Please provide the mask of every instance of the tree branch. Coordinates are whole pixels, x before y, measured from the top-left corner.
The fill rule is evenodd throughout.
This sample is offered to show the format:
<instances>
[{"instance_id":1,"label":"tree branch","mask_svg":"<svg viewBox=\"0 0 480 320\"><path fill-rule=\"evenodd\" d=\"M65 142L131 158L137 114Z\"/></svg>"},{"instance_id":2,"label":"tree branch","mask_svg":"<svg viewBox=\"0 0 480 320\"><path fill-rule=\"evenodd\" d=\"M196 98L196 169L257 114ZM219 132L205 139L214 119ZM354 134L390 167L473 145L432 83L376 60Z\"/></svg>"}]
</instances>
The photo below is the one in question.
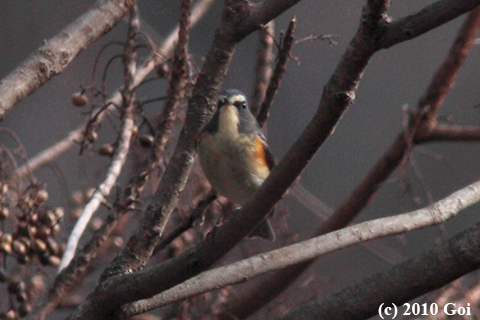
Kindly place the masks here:
<instances>
[{"instance_id":1,"label":"tree branch","mask_svg":"<svg viewBox=\"0 0 480 320\"><path fill-rule=\"evenodd\" d=\"M356 320L367 319L378 314L378 308L382 303L388 306L395 304L399 306L403 303L418 297L428 292L438 289L460 277L480 267L480 257L478 248L480 247L480 223L479 223L451 239L446 243L414 258L397 265L391 269L366 278L327 297L296 308L281 320L306 319L327 319L332 318L340 320Z\"/></svg>"},{"instance_id":2,"label":"tree branch","mask_svg":"<svg viewBox=\"0 0 480 320\"><path fill-rule=\"evenodd\" d=\"M428 142L441 141L476 142L480 141L480 127L478 126L449 125L436 124L434 127L427 132L418 132L415 136L415 143L421 143Z\"/></svg>"},{"instance_id":3,"label":"tree branch","mask_svg":"<svg viewBox=\"0 0 480 320\"><path fill-rule=\"evenodd\" d=\"M275 34L275 21L272 20L258 31L259 37L259 42L257 52L257 57L255 69L255 84L254 91L250 103L250 108L254 116L257 116L261 104L264 99L266 90L268 86L272 72L273 50L273 46Z\"/></svg>"},{"instance_id":4,"label":"tree branch","mask_svg":"<svg viewBox=\"0 0 480 320\"><path fill-rule=\"evenodd\" d=\"M32 171L54 160L61 154L69 149L83 138L83 132L86 125L82 125L69 133L65 138L31 158L28 162ZM155 68L159 61L153 56L148 58L146 63L137 70L130 90L134 90ZM191 26L195 25L204 15L208 10L213 2L213 0L200 0L195 5L192 11L191 20ZM179 27L177 26L167 37L159 49L158 52L165 56L170 55L175 47L175 44L178 39L178 33ZM111 105L107 110L112 110L114 105L121 105L122 98L121 91L124 88L120 88L110 96L106 103ZM17 177L21 178L28 172L26 167L22 166L14 173ZM97 122L102 122L105 112L98 115Z\"/></svg>"},{"instance_id":5,"label":"tree branch","mask_svg":"<svg viewBox=\"0 0 480 320\"><path fill-rule=\"evenodd\" d=\"M52 77L58 74L82 51L112 28L128 11L139 0L98 0L91 8L91 9L66 27L55 36L50 39L31 56L3 79L0 83L0 119L17 103L35 91Z\"/></svg>"},{"instance_id":6,"label":"tree branch","mask_svg":"<svg viewBox=\"0 0 480 320\"><path fill-rule=\"evenodd\" d=\"M180 284L149 299L137 302L141 309L129 309L125 316L129 317L204 293L230 285L240 283L270 271L276 270L315 258L321 255L357 244L387 236L395 235L442 223L452 218L459 212L480 201L480 180L425 208L394 216L368 221L299 243L261 254L229 265L204 272Z\"/></svg>"},{"instance_id":7,"label":"tree branch","mask_svg":"<svg viewBox=\"0 0 480 320\"><path fill-rule=\"evenodd\" d=\"M290 21L288 28L283 38L282 37L281 45L278 49L278 53L276 61L276 65L272 77L270 78L269 85L265 93L265 96L262 102L257 116L257 120L261 127L266 122L270 108L273 102L274 97L279 88L281 84L282 77L284 73L286 68L286 64L290 56L291 49L293 45L293 36L296 24L296 19L294 16Z\"/></svg>"},{"instance_id":8,"label":"tree branch","mask_svg":"<svg viewBox=\"0 0 480 320\"><path fill-rule=\"evenodd\" d=\"M416 13L393 22L389 27L387 33L385 33L380 42L380 46L385 49L397 44L417 37L448 22L465 13L472 10L480 4L480 0L441 0L436 2L435 2Z\"/></svg>"},{"instance_id":9,"label":"tree branch","mask_svg":"<svg viewBox=\"0 0 480 320\"><path fill-rule=\"evenodd\" d=\"M185 87L187 79L188 69L188 42L190 27L190 20L192 0L184 1L181 2L181 11L178 35L178 42L175 48L175 52L172 63L172 71L170 75L167 100L163 109L156 133L156 153L161 154L165 148L173 128L173 124L178 108L180 101L185 95Z\"/></svg>"},{"instance_id":10,"label":"tree branch","mask_svg":"<svg viewBox=\"0 0 480 320\"><path fill-rule=\"evenodd\" d=\"M469 15L459 30L456 38L446 58L435 74L428 87L425 93L420 99L417 108L423 112L426 119L422 119L422 126L427 130L433 128L437 122L437 113L447 94L454 85L454 80L464 63L473 44L479 29L480 21L480 9L477 8Z\"/></svg>"},{"instance_id":11,"label":"tree branch","mask_svg":"<svg viewBox=\"0 0 480 320\"><path fill-rule=\"evenodd\" d=\"M172 241L178 237L184 232L188 230L193 226L194 222L201 218L212 202L217 199L217 193L211 189L197 204L195 208L191 211L187 219L170 232L164 237L161 240L156 247L154 254L159 251L167 247Z\"/></svg>"}]
</instances>

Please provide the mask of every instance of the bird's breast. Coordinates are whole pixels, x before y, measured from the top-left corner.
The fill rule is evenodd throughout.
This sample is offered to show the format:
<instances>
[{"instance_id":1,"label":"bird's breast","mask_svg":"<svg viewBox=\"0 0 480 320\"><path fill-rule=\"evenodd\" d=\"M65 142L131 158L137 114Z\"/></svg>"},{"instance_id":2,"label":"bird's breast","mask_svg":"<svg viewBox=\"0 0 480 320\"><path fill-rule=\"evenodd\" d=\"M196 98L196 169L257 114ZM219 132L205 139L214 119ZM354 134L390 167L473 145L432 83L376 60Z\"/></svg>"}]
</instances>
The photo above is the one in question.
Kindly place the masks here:
<instances>
[{"instance_id":1,"label":"bird's breast","mask_svg":"<svg viewBox=\"0 0 480 320\"><path fill-rule=\"evenodd\" d=\"M211 185L217 192L226 197L231 201L240 204L245 203L248 199L260 186L269 174L269 170L264 160L259 159L259 152L258 145L255 141L255 137L246 135L237 135L236 139L230 139L228 135L222 135L220 131L212 135L205 135L199 142L199 155L200 163L205 174Z\"/></svg>"}]
</instances>

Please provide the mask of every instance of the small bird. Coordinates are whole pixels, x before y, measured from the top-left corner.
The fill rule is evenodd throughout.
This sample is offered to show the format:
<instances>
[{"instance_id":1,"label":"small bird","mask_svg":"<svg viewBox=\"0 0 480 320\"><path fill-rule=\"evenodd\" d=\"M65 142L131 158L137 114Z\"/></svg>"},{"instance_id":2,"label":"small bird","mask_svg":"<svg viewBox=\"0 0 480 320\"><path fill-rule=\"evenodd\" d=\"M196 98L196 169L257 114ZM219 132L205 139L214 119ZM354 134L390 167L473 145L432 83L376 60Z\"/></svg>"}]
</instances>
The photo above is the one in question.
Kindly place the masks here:
<instances>
[{"instance_id":1,"label":"small bird","mask_svg":"<svg viewBox=\"0 0 480 320\"><path fill-rule=\"evenodd\" d=\"M268 148L266 140L256 119L250 111L246 96L241 91L234 89L229 89L220 94L217 101L218 109L210 121L200 131L196 138L196 148L203 171L215 191L237 205L243 205L255 192L268 176L274 165L274 159ZM250 233L249 237L257 236L271 241L275 241L275 234L269 222L265 219Z\"/></svg>"}]
</instances>

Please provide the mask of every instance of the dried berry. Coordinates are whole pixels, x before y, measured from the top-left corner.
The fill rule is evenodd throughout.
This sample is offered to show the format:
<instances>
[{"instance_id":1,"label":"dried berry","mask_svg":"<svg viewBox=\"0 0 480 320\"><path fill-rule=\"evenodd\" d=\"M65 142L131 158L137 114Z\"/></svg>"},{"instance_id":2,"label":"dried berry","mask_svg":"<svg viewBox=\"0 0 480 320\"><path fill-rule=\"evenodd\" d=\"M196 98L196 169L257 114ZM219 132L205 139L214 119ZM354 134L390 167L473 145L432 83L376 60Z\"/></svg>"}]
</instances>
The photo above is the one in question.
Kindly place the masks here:
<instances>
[{"instance_id":1,"label":"dried berry","mask_svg":"<svg viewBox=\"0 0 480 320\"><path fill-rule=\"evenodd\" d=\"M72 212L72 216L74 219L78 219L81 215L83 211L83 209L79 208L75 209Z\"/></svg>"},{"instance_id":2,"label":"dried berry","mask_svg":"<svg viewBox=\"0 0 480 320\"><path fill-rule=\"evenodd\" d=\"M133 126L135 127L132 127L132 132L131 130L132 136L134 136L138 135L139 130L137 126Z\"/></svg>"},{"instance_id":3,"label":"dried berry","mask_svg":"<svg viewBox=\"0 0 480 320\"><path fill-rule=\"evenodd\" d=\"M21 292L17 294L16 295L15 297L16 299L19 303L22 303L28 300L28 297L26 292Z\"/></svg>"},{"instance_id":4,"label":"dried berry","mask_svg":"<svg viewBox=\"0 0 480 320\"><path fill-rule=\"evenodd\" d=\"M147 148L153 146L154 142L154 137L151 135L140 135L139 138L140 145L145 148Z\"/></svg>"},{"instance_id":5,"label":"dried berry","mask_svg":"<svg viewBox=\"0 0 480 320\"><path fill-rule=\"evenodd\" d=\"M53 255L58 255L59 251L59 247L55 240L51 238L47 238L46 240L46 244L49 252Z\"/></svg>"},{"instance_id":6,"label":"dried berry","mask_svg":"<svg viewBox=\"0 0 480 320\"><path fill-rule=\"evenodd\" d=\"M37 237L44 240L51 236L51 231L50 227L43 225L38 228L37 229Z\"/></svg>"},{"instance_id":7,"label":"dried berry","mask_svg":"<svg viewBox=\"0 0 480 320\"><path fill-rule=\"evenodd\" d=\"M8 254L10 253L12 249L11 248L11 244L9 243L4 242L0 242L0 252L5 253L3 254Z\"/></svg>"},{"instance_id":8,"label":"dried berry","mask_svg":"<svg viewBox=\"0 0 480 320\"><path fill-rule=\"evenodd\" d=\"M113 155L114 151L114 147L110 144L104 144L99 148L98 153L103 156L107 156L109 157Z\"/></svg>"},{"instance_id":9,"label":"dried berry","mask_svg":"<svg viewBox=\"0 0 480 320\"><path fill-rule=\"evenodd\" d=\"M72 193L71 198L74 203L77 207L81 207L84 204L83 199L83 192L78 190L73 192Z\"/></svg>"},{"instance_id":10,"label":"dried berry","mask_svg":"<svg viewBox=\"0 0 480 320\"><path fill-rule=\"evenodd\" d=\"M7 219L9 216L9 211L8 207L2 206L0 209L0 221L3 220Z\"/></svg>"},{"instance_id":11,"label":"dried berry","mask_svg":"<svg viewBox=\"0 0 480 320\"><path fill-rule=\"evenodd\" d=\"M90 188L84 191L84 203L87 203L93 196L96 190L95 188Z\"/></svg>"},{"instance_id":12,"label":"dried berry","mask_svg":"<svg viewBox=\"0 0 480 320\"><path fill-rule=\"evenodd\" d=\"M9 310L5 312L4 317L4 319L11 320L12 320L16 319L17 315L15 310L13 309L9 309Z\"/></svg>"},{"instance_id":13,"label":"dried berry","mask_svg":"<svg viewBox=\"0 0 480 320\"><path fill-rule=\"evenodd\" d=\"M95 142L98 138L98 134L97 132L93 130L89 130L89 131L86 136L86 140L91 143Z\"/></svg>"},{"instance_id":14,"label":"dried berry","mask_svg":"<svg viewBox=\"0 0 480 320\"><path fill-rule=\"evenodd\" d=\"M37 234L37 227L33 225L29 225L28 228L28 233L31 238L35 238Z\"/></svg>"},{"instance_id":15,"label":"dried berry","mask_svg":"<svg viewBox=\"0 0 480 320\"><path fill-rule=\"evenodd\" d=\"M2 282L3 283L8 281L8 277L5 270L2 268L0 268L0 282Z\"/></svg>"},{"instance_id":16,"label":"dried berry","mask_svg":"<svg viewBox=\"0 0 480 320\"><path fill-rule=\"evenodd\" d=\"M40 189L37 193L35 198L36 202L41 203L45 203L43 202L47 201L49 196L47 191L44 189Z\"/></svg>"},{"instance_id":17,"label":"dried berry","mask_svg":"<svg viewBox=\"0 0 480 320\"><path fill-rule=\"evenodd\" d=\"M53 211L49 211L45 214L44 218L46 225L51 227L57 224L58 220L54 212Z\"/></svg>"},{"instance_id":18,"label":"dried berry","mask_svg":"<svg viewBox=\"0 0 480 320\"><path fill-rule=\"evenodd\" d=\"M159 77L163 78L164 77L169 73L169 67L167 63L161 63L155 67L155 70Z\"/></svg>"},{"instance_id":19,"label":"dried berry","mask_svg":"<svg viewBox=\"0 0 480 320\"><path fill-rule=\"evenodd\" d=\"M9 189L8 184L0 184L0 192L1 194L5 194L7 193Z\"/></svg>"},{"instance_id":20,"label":"dried berry","mask_svg":"<svg viewBox=\"0 0 480 320\"><path fill-rule=\"evenodd\" d=\"M96 217L92 219L90 223L90 227L95 231L99 229L102 226L103 222L101 218Z\"/></svg>"},{"instance_id":21,"label":"dried berry","mask_svg":"<svg viewBox=\"0 0 480 320\"><path fill-rule=\"evenodd\" d=\"M47 248L47 246L45 242L40 239L35 239L34 242L34 249L39 252L46 252Z\"/></svg>"},{"instance_id":22,"label":"dried berry","mask_svg":"<svg viewBox=\"0 0 480 320\"><path fill-rule=\"evenodd\" d=\"M60 262L60 258L58 256L52 255L48 257L48 261L50 266L57 267L59 266Z\"/></svg>"},{"instance_id":23,"label":"dried berry","mask_svg":"<svg viewBox=\"0 0 480 320\"><path fill-rule=\"evenodd\" d=\"M27 303L22 303L24 304L21 304L18 310L20 317L24 317L31 313L32 309L32 308L31 304Z\"/></svg>"},{"instance_id":24,"label":"dried berry","mask_svg":"<svg viewBox=\"0 0 480 320\"><path fill-rule=\"evenodd\" d=\"M34 212L32 212L31 214L30 212L30 217L29 221L32 223L36 223L38 220L38 214Z\"/></svg>"},{"instance_id":25,"label":"dried berry","mask_svg":"<svg viewBox=\"0 0 480 320\"><path fill-rule=\"evenodd\" d=\"M46 252L39 252L38 254L38 258L41 264L45 266L49 265L49 254Z\"/></svg>"},{"instance_id":26,"label":"dried berry","mask_svg":"<svg viewBox=\"0 0 480 320\"><path fill-rule=\"evenodd\" d=\"M72 95L71 100L72 104L77 107L81 107L85 105L88 101L88 100L87 96L80 92L77 92Z\"/></svg>"},{"instance_id":27,"label":"dried berry","mask_svg":"<svg viewBox=\"0 0 480 320\"><path fill-rule=\"evenodd\" d=\"M118 248L123 248L124 242L122 237L117 236L113 238L113 244Z\"/></svg>"},{"instance_id":28,"label":"dried berry","mask_svg":"<svg viewBox=\"0 0 480 320\"><path fill-rule=\"evenodd\" d=\"M57 218L57 220L61 219L64 215L64 209L62 207L58 207L54 209L54 213Z\"/></svg>"},{"instance_id":29,"label":"dried berry","mask_svg":"<svg viewBox=\"0 0 480 320\"><path fill-rule=\"evenodd\" d=\"M24 281L20 280L16 281L13 281L9 283L8 284L7 289L10 294L16 294L27 291L26 290L26 285Z\"/></svg>"},{"instance_id":30,"label":"dried berry","mask_svg":"<svg viewBox=\"0 0 480 320\"><path fill-rule=\"evenodd\" d=\"M60 232L60 228L61 229L59 224L54 225L51 229L51 236L55 236Z\"/></svg>"},{"instance_id":31,"label":"dried berry","mask_svg":"<svg viewBox=\"0 0 480 320\"><path fill-rule=\"evenodd\" d=\"M12 234L6 233L4 233L0 238L0 242L2 243L6 243L11 244L13 240Z\"/></svg>"},{"instance_id":32,"label":"dried berry","mask_svg":"<svg viewBox=\"0 0 480 320\"><path fill-rule=\"evenodd\" d=\"M25 255L18 255L17 258L17 262L22 265L24 265L31 261L30 260L29 256Z\"/></svg>"}]
</instances>

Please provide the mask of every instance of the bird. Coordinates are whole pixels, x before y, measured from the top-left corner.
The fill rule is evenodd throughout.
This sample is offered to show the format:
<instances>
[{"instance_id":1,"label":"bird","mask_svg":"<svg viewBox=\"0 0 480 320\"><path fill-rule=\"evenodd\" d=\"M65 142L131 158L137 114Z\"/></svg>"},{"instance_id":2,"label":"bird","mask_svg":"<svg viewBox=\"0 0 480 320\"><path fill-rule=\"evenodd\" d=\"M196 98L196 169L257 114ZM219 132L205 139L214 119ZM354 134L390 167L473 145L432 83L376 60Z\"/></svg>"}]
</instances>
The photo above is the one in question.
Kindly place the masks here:
<instances>
[{"instance_id":1,"label":"bird","mask_svg":"<svg viewBox=\"0 0 480 320\"><path fill-rule=\"evenodd\" d=\"M217 100L217 110L211 119L199 132L195 140L196 149L201 167L207 179L215 191L237 205L243 206L262 184L269 174L275 164L274 158L268 147L266 139L256 119L249 108L247 98L244 93L236 89L229 89L220 93ZM269 221L265 219L247 236L252 238L257 236L270 241L275 241L275 234ZM269 216L274 212L273 208Z\"/></svg>"}]
</instances>

